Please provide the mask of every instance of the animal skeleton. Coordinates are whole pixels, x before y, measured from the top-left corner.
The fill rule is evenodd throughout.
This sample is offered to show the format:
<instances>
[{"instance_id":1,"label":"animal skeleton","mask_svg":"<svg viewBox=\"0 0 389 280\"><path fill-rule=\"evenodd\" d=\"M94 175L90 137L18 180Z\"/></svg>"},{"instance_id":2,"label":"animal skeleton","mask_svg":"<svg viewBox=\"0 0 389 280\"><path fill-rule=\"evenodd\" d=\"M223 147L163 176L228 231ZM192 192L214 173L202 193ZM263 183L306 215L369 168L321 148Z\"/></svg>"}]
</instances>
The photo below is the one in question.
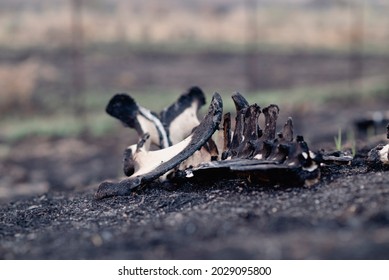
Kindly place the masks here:
<instances>
[{"instance_id":1,"label":"animal skeleton","mask_svg":"<svg viewBox=\"0 0 389 280\"><path fill-rule=\"evenodd\" d=\"M316 182L320 176L320 164L321 156L310 151L302 136L294 138L292 118L288 118L281 132L276 135L276 124L279 112L278 105L271 105L262 109L256 104L250 105L242 95L236 92L232 97L236 110L235 127L233 133L231 129L231 116L229 112L223 116L223 126L219 127L222 120L222 100L218 92L214 94L207 114L200 123L197 117L197 111L206 102L201 89L194 87L180 97L175 103L164 110L159 116L140 106L130 97L124 94L115 95L107 106L107 112L138 132L140 139L138 143L127 148L124 154L124 173L129 177L117 183L109 182L103 182L96 193L96 198L101 198L119 195L126 195L156 179L166 180L166 175L170 172L170 177L189 179L222 173L226 175L247 178L252 181L270 184L294 183L300 185L310 185ZM212 135L219 129L219 146L212 139ZM265 128L261 129L259 125L259 120L262 112L264 117ZM150 151L150 143L154 143L162 149L155 151Z\"/></svg>"}]
</instances>

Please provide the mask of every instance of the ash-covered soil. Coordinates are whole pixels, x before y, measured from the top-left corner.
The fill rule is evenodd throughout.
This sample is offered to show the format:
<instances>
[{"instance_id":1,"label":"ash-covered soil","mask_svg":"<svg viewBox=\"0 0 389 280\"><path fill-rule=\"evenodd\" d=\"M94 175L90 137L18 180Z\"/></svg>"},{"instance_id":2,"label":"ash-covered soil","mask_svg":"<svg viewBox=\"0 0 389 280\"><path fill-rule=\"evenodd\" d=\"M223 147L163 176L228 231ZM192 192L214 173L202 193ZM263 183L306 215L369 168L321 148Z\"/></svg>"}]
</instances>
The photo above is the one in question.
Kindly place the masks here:
<instances>
[{"instance_id":1,"label":"ash-covered soil","mask_svg":"<svg viewBox=\"0 0 389 280\"><path fill-rule=\"evenodd\" d=\"M339 166L323 169L320 183L310 188L292 185L268 187L253 184L240 180L225 180L216 178L201 182L188 182L178 186L162 186L157 183L130 196L105 199L97 201L93 197L99 183L106 179L120 177L122 152L128 143L128 131L124 129L115 136L96 139L88 137L77 139L30 139L13 144L7 157L0 162L1 175L0 183L0 259L389 259L389 171L366 168L365 161L368 150L376 144L357 139L359 153L352 165ZM334 147L333 138L336 133L334 123L352 126L352 120L361 114L362 106L342 108L331 105L331 113L324 109L295 117L296 132L316 141L308 141L309 146L315 151L323 147ZM377 143L388 143L383 134L376 139ZM386 102L381 102L372 108L384 106ZM315 125L308 125L312 120Z\"/></svg>"},{"instance_id":2,"label":"ash-covered soil","mask_svg":"<svg viewBox=\"0 0 389 280\"><path fill-rule=\"evenodd\" d=\"M97 201L93 199L93 190L67 193L53 192L27 199L19 200L0 206L0 257L6 259L389 259L389 172L369 172L365 168L355 166L324 172L324 181L311 188L293 187L274 187L266 188L248 184L243 181L220 181L207 184L185 184L175 189L168 189L155 185L131 196L112 198Z\"/></svg>"},{"instance_id":3,"label":"ash-covered soil","mask_svg":"<svg viewBox=\"0 0 389 280\"><path fill-rule=\"evenodd\" d=\"M87 137L80 139L30 139L13 144L9 156L1 161L0 197L0 259L389 259L389 171L368 169L365 164L368 148L361 148L365 146L375 147L372 143L363 144L358 138L358 156L351 165L331 167L323 170L320 183L310 188L292 185L281 187L266 187L239 180L225 180L216 178L201 182L189 182L172 187L155 184L130 196L105 199L97 201L93 196L100 181L120 176L122 150L128 145L127 130L114 136L98 139ZM330 107L339 114L331 114L324 110L296 118L296 132L317 140L307 142L314 151L324 147L333 147L333 132L329 132L330 123L342 122L350 125L362 107L354 107L342 110L335 106ZM377 143L387 143L386 137L377 137ZM313 119L317 125L308 125Z\"/></svg>"}]
</instances>

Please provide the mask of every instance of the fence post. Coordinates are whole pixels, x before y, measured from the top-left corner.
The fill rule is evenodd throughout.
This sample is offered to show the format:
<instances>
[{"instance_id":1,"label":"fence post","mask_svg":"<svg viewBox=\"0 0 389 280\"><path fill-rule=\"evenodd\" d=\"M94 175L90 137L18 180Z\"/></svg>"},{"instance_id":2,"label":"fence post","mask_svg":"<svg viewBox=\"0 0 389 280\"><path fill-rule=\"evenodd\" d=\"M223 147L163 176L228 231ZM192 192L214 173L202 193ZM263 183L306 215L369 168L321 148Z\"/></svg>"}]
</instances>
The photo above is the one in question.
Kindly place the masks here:
<instances>
[{"instance_id":1,"label":"fence post","mask_svg":"<svg viewBox=\"0 0 389 280\"><path fill-rule=\"evenodd\" d=\"M247 20L247 27L246 35L247 33L246 44L246 59L245 63L246 77L246 90L249 91L256 90L258 87L258 80L257 82L258 76L257 54L258 36L258 23L257 19L258 5L257 0L246 0Z\"/></svg>"},{"instance_id":2,"label":"fence post","mask_svg":"<svg viewBox=\"0 0 389 280\"><path fill-rule=\"evenodd\" d=\"M81 121L84 121L85 117L85 74L83 44L84 37L82 20L83 8L83 0L71 0L71 4L72 6L71 10L72 16L71 14L72 58L72 104L75 116Z\"/></svg>"},{"instance_id":3,"label":"fence post","mask_svg":"<svg viewBox=\"0 0 389 280\"><path fill-rule=\"evenodd\" d=\"M364 45L365 35L364 31L365 25L365 9L363 2L358 2L351 1L349 3L351 19L350 34L350 44L349 67L349 81L351 90L358 90L363 91L364 89L363 85L364 65Z\"/></svg>"}]
</instances>

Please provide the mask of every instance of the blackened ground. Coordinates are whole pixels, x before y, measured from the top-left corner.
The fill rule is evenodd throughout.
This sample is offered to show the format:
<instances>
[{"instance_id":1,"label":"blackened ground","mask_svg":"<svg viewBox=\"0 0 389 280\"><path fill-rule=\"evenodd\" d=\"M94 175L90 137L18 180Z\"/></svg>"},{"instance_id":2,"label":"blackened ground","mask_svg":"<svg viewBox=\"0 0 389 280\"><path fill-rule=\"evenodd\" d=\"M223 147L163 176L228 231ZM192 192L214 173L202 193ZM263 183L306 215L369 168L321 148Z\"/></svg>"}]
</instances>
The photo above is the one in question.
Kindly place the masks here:
<instances>
[{"instance_id":1,"label":"blackened ground","mask_svg":"<svg viewBox=\"0 0 389 280\"><path fill-rule=\"evenodd\" d=\"M241 181L217 180L205 182L201 184L187 183L175 188L167 188L156 184L133 195L96 201L93 196L100 181L110 178L118 178L121 173L121 155L128 142L128 132L124 129L116 135L99 139L88 137L77 139L67 139L33 138L15 143L0 165L0 259L225 259L389 259L389 171L368 170L364 161L368 151L374 144L357 139L357 150L362 151L353 166L336 166L323 172L320 183L310 188L299 187L292 184L286 187L265 187ZM315 151L323 147L333 148L337 125L352 126L353 119L360 116L367 104L348 107L339 105L324 106L331 109L317 110L295 117L295 132L307 136L309 146ZM385 107L386 102L379 100L369 108ZM383 127L382 137L377 139L377 143L387 143ZM287 119L280 115L280 123Z\"/></svg>"},{"instance_id":2,"label":"blackened ground","mask_svg":"<svg viewBox=\"0 0 389 280\"><path fill-rule=\"evenodd\" d=\"M111 198L99 201L93 200L93 190L80 192L64 193L51 192L47 194L2 205L0 209L0 258L11 259L197 259L389 259L389 172L372 172L363 167L340 167L335 170L324 171L324 180L313 188L303 188L294 186L265 188L240 181L219 181L203 185L187 183L176 189L167 189L156 185L128 197Z\"/></svg>"},{"instance_id":3,"label":"blackened ground","mask_svg":"<svg viewBox=\"0 0 389 280\"><path fill-rule=\"evenodd\" d=\"M352 166L336 166L323 172L320 183L310 188L299 187L292 184L286 187L265 187L258 185L251 185L244 181L214 180L199 184L187 183L175 188L167 188L156 184L133 195L96 201L93 196L100 181L110 178L118 178L121 173L121 153L128 143L126 133L103 138L58 139L32 138L12 145L9 156L0 161L0 259L216 259L389 259L389 171L368 170L364 161L369 149L363 149L364 144L358 138L358 151L363 151ZM325 147L334 147L333 136L337 134L333 124L351 124L363 109L362 105L350 108L330 106L331 111L321 110L295 118L295 130L312 140L307 143L315 150ZM385 137L377 138L379 143L387 143ZM378 103L371 108L380 108Z\"/></svg>"}]
</instances>

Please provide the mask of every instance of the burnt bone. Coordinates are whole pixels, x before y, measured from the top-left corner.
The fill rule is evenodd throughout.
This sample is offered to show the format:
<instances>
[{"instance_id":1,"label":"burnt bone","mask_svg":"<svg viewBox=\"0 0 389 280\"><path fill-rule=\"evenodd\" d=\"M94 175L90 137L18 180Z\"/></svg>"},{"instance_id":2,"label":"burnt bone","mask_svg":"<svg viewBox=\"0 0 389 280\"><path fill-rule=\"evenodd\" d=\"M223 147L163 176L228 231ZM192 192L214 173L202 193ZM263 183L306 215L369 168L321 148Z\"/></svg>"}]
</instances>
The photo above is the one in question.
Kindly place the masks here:
<instances>
[{"instance_id":1,"label":"burnt bone","mask_svg":"<svg viewBox=\"0 0 389 280\"><path fill-rule=\"evenodd\" d=\"M142 135L144 131L142 131L139 123L136 118L138 113L139 108L138 105L133 98L129 96L125 93L118 93L112 97L108 104L106 108L106 112L113 117L114 117L121 121L125 125L131 128L134 128L138 133Z\"/></svg>"},{"instance_id":2,"label":"burnt bone","mask_svg":"<svg viewBox=\"0 0 389 280\"><path fill-rule=\"evenodd\" d=\"M136 164L134 158L135 154L139 152L145 145L147 141L150 137L150 134L146 133L139 140L136 146L135 152L132 150L133 146L128 147L124 152L123 155L123 171L126 176L131 176L136 170L135 166Z\"/></svg>"},{"instance_id":3,"label":"burnt bone","mask_svg":"<svg viewBox=\"0 0 389 280\"><path fill-rule=\"evenodd\" d=\"M367 159L367 162L370 169L379 170L388 170L389 168L389 144L383 145L384 144L380 144L375 147L369 151ZM386 136L388 140L389 138L389 124L387 124L386 129L387 131Z\"/></svg>"},{"instance_id":4,"label":"burnt bone","mask_svg":"<svg viewBox=\"0 0 389 280\"><path fill-rule=\"evenodd\" d=\"M143 148L145 144L150 137L150 134L149 133L145 133L138 142L137 145L136 149L137 149L138 152L141 148Z\"/></svg>"},{"instance_id":5,"label":"burnt bone","mask_svg":"<svg viewBox=\"0 0 389 280\"><path fill-rule=\"evenodd\" d=\"M148 134L153 135L145 150L149 150L149 143L155 144L161 148L165 148L181 141L192 133L193 129L200 123L197 117L197 111L205 103L205 98L203 93L199 87L192 87L188 92L184 94L173 104L167 108L161 113L165 120L170 118L169 121L174 123L172 133L169 132L171 123L165 128L157 116L149 110L136 104L134 99L125 94L121 94L114 96L108 106L108 112L123 120L131 119L131 127L136 127L140 140L138 143L138 148L133 150L131 146L124 151L123 160L123 171L126 176L130 176L136 172L134 158L135 154L139 152L139 145L143 146L148 138L142 140L143 135ZM211 153L216 153L213 149Z\"/></svg>"},{"instance_id":6,"label":"burnt bone","mask_svg":"<svg viewBox=\"0 0 389 280\"><path fill-rule=\"evenodd\" d=\"M292 119L293 118L289 117L283 128L282 134L278 136L282 136L279 138L283 138L286 141L293 141L293 124Z\"/></svg>"},{"instance_id":7,"label":"burnt bone","mask_svg":"<svg viewBox=\"0 0 389 280\"><path fill-rule=\"evenodd\" d=\"M135 167L134 163L132 150L131 148L127 148L124 152L123 157L123 171L126 176L131 176L135 171Z\"/></svg>"},{"instance_id":8,"label":"burnt bone","mask_svg":"<svg viewBox=\"0 0 389 280\"><path fill-rule=\"evenodd\" d=\"M352 162L354 158L351 154L346 152L337 151L335 152L322 152L320 156L321 157L320 162L325 165L350 165Z\"/></svg>"},{"instance_id":9,"label":"burnt bone","mask_svg":"<svg viewBox=\"0 0 389 280\"><path fill-rule=\"evenodd\" d=\"M263 109L262 111L265 116L265 120L264 137L265 140L270 140L275 138L276 130L276 123L278 118L279 112L279 106L273 104Z\"/></svg>"},{"instance_id":10,"label":"burnt bone","mask_svg":"<svg viewBox=\"0 0 389 280\"><path fill-rule=\"evenodd\" d=\"M285 152L291 157L295 157L291 160L285 160L283 163L282 160L265 159L263 160L238 158L223 161L219 161L204 163L192 169L186 170L187 174L193 174L193 178L207 178L210 180L219 180L223 178L237 178L246 179L250 182L255 182L268 185L310 186L316 182L320 176L320 170L318 164L310 157L309 153L305 154L296 152L301 146L294 142L293 145L287 146L287 151L291 146L290 152Z\"/></svg>"},{"instance_id":11,"label":"burnt bone","mask_svg":"<svg viewBox=\"0 0 389 280\"><path fill-rule=\"evenodd\" d=\"M224 154L224 158L234 157L238 156L239 150L242 150L241 145L245 138L245 122L247 117L246 114L251 114L248 111L250 106L246 99L239 93L237 91L232 97L236 110L235 127L231 142L228 147L228 151ZM247 134L247 129L246 132Z\"/></svg>"},{"instance_id":12,"label":"burnt bone","mask_svg":"<svg viewBox=\"0 0 389 280\"><path fill-rule=\"evenodd\" d=\"M243 109L248 108L250 105L246 99L238 92L237 92L231 96L235 105L236 111L237 112L238 112Z\"/></svg>"},{"instance_id":13,"label":"burnt bone","mask_svg":"<svg viewBox=\"0 0 389 280\"><path fill-rule=\"evenodd\" d=\"M140 175L127 178L117 183L111 182L103 182L99 187L95 195L95 199L101 199L107 197L128 195L143 185L156 179L167 172L173 169L189 157L203 146L217 129L221 121L222 113L222 101L221 97L217 92L213 96L208 112L200 124L190 136L181 142L177 144L180 149L180 152L161 164L151 171ZM166 148L168 149L173 148L174 147Z\"/></svg>"},{"instance_id":14,"label":"burnt bone","mask_svg":"<svg viewBox=\"0 0 389 280\"><path fill-rule=\"evenodd\" d=\"M165 148L169 146L169 141L167 133L156 113L149 110L138 105L132 97L124 93L119 93L114 96L109 102L106 108L106 112L110 115L118 119L125 125L135 129L139 137L142 137L145 133L149 133L151 137L151 142L160 147L161 148ZM155 129L151 129L152 126Z\"/></svg>"},{"instance_id":15,"label":"burnt bone","mask_svg":"<svg viewBox=\"0 0 389 280\"><path fill-rule=\"evenodd\" d=\"M223 117L223 140L224 138L223 146L223 150L221 156L222 161L228 157L228 151L231 145L232 136L231 127L231 115L230 113L226 113Z\"/></svg>"},{"instance_id":16,"label":"burnt bone","mask_svg":"<svg viewBox=\"0 0 389 280\"><path fill-rule=\"evenodd\" d=\"M230 160L205 163L185 172L192 172L194 180L197 178L208 178L216 181L222 178L227 178L236 179L234 178L247 179L253 183L258 183L271 186L278 185L300 186L305 185L309 185L309 182L314 181L320 176L320 170L317 168L311 171L302 168L298 166L290 167L276 163L270 160L261 160L236 158Z\"/></svg>"},{"instance_id":17,"label":"burnt bone","mask_svg":"<svg viewBox=\"0 0 389 280\"><path fill-rule=\"evenodd\" d=\"M136 154L140 152L144 147L146 143L149 139L150 138L150 134L149 133L145 133L139 140L137 144L135 149L133 149L135 145L127 147L123 154L123 171L126 176L130 176L136 172L136 162L134 158Z\"/></svg>"},{"instance_id":18,"label":"burnt bone","mask_svg":"<svg viewBox=\"0 0 389 280\"><path fill-rule=\"evenodd\" d=\"M253 104L248 107L245 113L244 120L245 120L244 129L244 135L245 141L257 141L259 137L263 136L257 133L260 131L258 121L258 119L261 113L260 107L256 104Z\"/></svg>"},{"instance_id":19,"label":"burnt bone","mask_svg":"<svg viewBox=\"0 0 389 280\"><path fill-rule=\"evenodd\" d=\"M369 151L367 161L368 165L370 169L381 170L388 170L389 168L389 144L383 145L384 144L379 144L374 148Z\"/></svg>"},{"instance_id":20,"label":"burnt bone","mask_svg":"<svg viewBox=\"0 0 389 280\"><path fill-rule=\"evenodd\" d=\"M236 107L237 109L236 124L233 138L230 144L228 139L224 139L225 148L229 149L223 152L222 161L207 162L186 170L187 176L196 180L203 178L211 178L213 174L214 179L227 178L247 178L250 182L254 181L271 185L284 184L305 185L309 186L315 183L320 176L320 171L319 166L321 157L310 151L307 144L302 136L298 136L294 140L293 123L292 118L288 118L281 132L276 135L276 128L279 109L277 105L271 105L263 109L266 127L263 134L259 126L259 118L261 115L260 107L256 104L246 106L244 102L240 102ZM224 133L225 137L229 137L230 118L227 114L224 119ZM242 100L243 96L239 96L239 100Z\"/></svg>"},{"instance_id":21,"label":"burnt bone","mask_svg":"<svg viewBox=\"0 0 389 280\"><path fill-rule=\"evenodd\" d=\"M217 160L219 152L217 146L215 142L212 138L209 138L209 139L204 146L203 146L206 150L211 156L211 161L216 160Z\"/></svg>"},{"instance_id":22,"label":"burnt bone","mask_svg":"<svg viewBox=\"0 0 389 280\"><path fill-rule=\"evenodd\" d=\"M244 113L243 120L243 140L233 154L234 157L247 158L252 158L254 154L258 140L262 135L258 134L260 130L259 128L258 119L261 112L260 107L256 104L254 104L243 110L239 111L239 113Z\"/></svg>"},{"instance_id":23,"label":"burnt bone","mask_svg":"<svg viewBox=\"0 0 389 280\"><path fill-rule=\"evenodd\" d=\"M305 152L297 148L301 146L298 144L292 144L293 138L293 125L292 118L288 118L288 119L283 128L282 132L278 132L278 138L273 141L267 140L266 141L267 144L265 148L266 148L265 152L261 153L263 158L269 158L274 161L281 163L288 160L288 164L292 162L297 160L297 155L296 151Z\"/></svg>"},{"instance_id":24,"label":"burnt bone","mask_svg":"<svg viewBox=\"0 0 389 280\"><path fill-rule=\"evenodd\" d=\"M387 136L386 136L388 140L389 138L389 122L386 127L387 132Z\"/></svg>"},{"instance_id":25,"label":"burnt bone","mask_svg":"<svg viewBox=\"0 0 389 280\"><path fill-rule=\"evenodd\" d=\"M232 156L236 156L237 150L242 142L243 142L244 124L244 116L246 112L247 108L244 108L239 111L235 119L235 127L230 147L229 148L229 155Z\"/></svg>"},{"instance_id":26,"label":"burnt bone","mask_svg":"<svg viewBox=\"0 0 389 280\"><path fill-rule=\"evenodd\" d=\"M202 90L199 87L195 86L190 88L187 92L181 95L177 101L168 107L161 111L160 116L161 121L164 127L167 132L169 137L170 145L174 144L182 140L191 133L192 129L197 126L199 122L197 118L197 112L206 102L205 96ZM181 127L180 131L177 131L175 128L171 128L173 123L176 123L176 127ZM178 132L185 137L177 137L173 134ZM192 119L188 124L188 118ZM186 110L190 110L190 112L185 113ZM182 130L185 130L184 134Z\"/></svg>"}]
</instances>

